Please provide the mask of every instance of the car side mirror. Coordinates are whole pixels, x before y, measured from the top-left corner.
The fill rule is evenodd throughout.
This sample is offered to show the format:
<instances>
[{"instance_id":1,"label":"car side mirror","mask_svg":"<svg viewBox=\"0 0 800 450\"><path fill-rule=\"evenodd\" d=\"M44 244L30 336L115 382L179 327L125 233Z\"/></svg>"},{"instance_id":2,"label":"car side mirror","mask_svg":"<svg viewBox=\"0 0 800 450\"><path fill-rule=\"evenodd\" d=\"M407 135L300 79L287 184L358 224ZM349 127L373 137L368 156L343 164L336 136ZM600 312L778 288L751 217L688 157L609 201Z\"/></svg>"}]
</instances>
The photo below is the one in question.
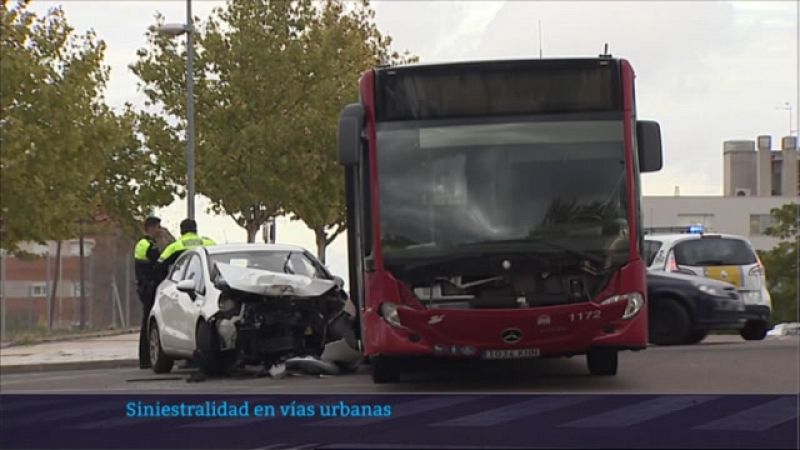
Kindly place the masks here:
<instances>
[{"instance_id":1,"label":"car side mirror","mask_svg":"<svg viewBox=\"0 0 800 450\"><path fill-rule=\"evenodd\" d=\"M636 126L639 166L641 172L653 172L661 170L663 165L662 146L660 128L659 124L654 121L637 121Z\"/></svg>"},{"instance_id":2,"label":"car side mirror","mask_svg":"<svg viewBox=\"0 0 800 450\"><path fill-rule=\"evenodd\" d=\"M334 275L333 278L334 283L341 289L343 289L344 285L344 280L339 276Z\"/></svg>"},{"instance_id":3,"label":"car side mirror","mask_svg":"<svg viewBox=\"0 0 800 450\"><path fill-rule=\"evenodd\" d=\"M359 164L361 155L361 137L363 129L364 113L364 107L359 102L345 106L340 115L338 134L338 159L340 164L347 167Z\"/></svg>"},{"instance_id":4,"label":"car side mirror","mask_svg":"<svg viewBox=\"0 0 800 450\"><path fill-rule=\"evenodd\" d=\"M178 291L186 293L194 300L196 296L196 284L195 280L187 279L189 280L182 280L178 282L176 287Z\"/></svg>"}]
</instances>

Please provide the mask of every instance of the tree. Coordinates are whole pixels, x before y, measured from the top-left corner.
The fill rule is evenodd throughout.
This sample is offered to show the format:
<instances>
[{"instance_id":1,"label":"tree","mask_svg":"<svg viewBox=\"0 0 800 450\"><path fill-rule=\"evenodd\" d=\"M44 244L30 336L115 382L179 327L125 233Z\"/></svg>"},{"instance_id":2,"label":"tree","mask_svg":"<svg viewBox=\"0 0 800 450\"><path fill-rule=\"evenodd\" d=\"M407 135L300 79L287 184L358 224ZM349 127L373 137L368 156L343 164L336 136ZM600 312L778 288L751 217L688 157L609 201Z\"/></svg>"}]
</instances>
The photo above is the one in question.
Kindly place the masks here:
<instances>
[{"instance_id":1,"label":"tree","mask_svg":"<svg viewBox=\"0 0 800 450\"><path fill-rule=\"evenodd\" d=\"M0 246L13 252L21 240L41 241L71 237L77 218L88 213L91 207L84 201L92 195L92 182L102 170L106 156L104 119L105 107L101 93L109 72L101 63L106 45L90 31L81 36L74 35L60 8L51 9L45 17L38 18L26 10L28 1L18 3L13 9L3 0L0 15L2 42L0 58L0 139L3 150L0 159L0 194L3 200L2 217L4 232L0 240Z\"/></svg>"},{"instance_id":2,"label":"tree","mask_svg":"<svg viewBox=\"0 0 800 450\"><path fill-rule=\"evenodd\" d=\"M211 199L213 212L228 214L246 231L248 241L253 242L258 229L272 217L288 212L305 221L315 232L322 248L344 229L342 173L334 159L337 115L342 105L356 98L356 80L362 70L393 58L387 51L390 40L377 32L368 3L352 4L354 10L346 15L341 1L330 1L318 5L310 0L295 1L243 0L228 2L225 8L217 8L205 24L197 20L195 47L197 55L194 77L196 81L197 127L196 151L197 191ZM139 50L139 60L130 67L140 79L151 106L160 107L167 119L161 132L177 137L174 144L180 146L185 129L185 47L168 38L150 33L147 48ZM157 24L163 23L163 17L156 16Z\"/></svg>"},{"instance_id":3,"label":"tree","mask_svg":"<svg viewBox=\"0 0 800 450\"><path fill-rule=\"evenodd\" d=\"M314 10L310 0L292 2L248 0L229 2L224 9L217 8L205 25L197 21L196 44L197 60L195 73L197 114L196 159L197 191L210 198L213 211L227 214L246 230L248 241L252 242L258 229L271 217L281 212L286 206L290 186L297 177L297 169L302 163L296 150L297 110L304 107L310 86L316 79L305 72L303 42L300 38L314 18ZM185 66L185 49L165 37L150 32L148 47L139 51L139 60L130 67L140 79L151 106L160 106L167 118L161 131L176 138L174 144L182 146L185 129L185 86L182 71ZM156 16L157 23L163 23L163 17Z\"/></svg>"},{"instance_id":4,"label":"tree","mask_svg":"<svg viewBox=\"0 0 800 450\"><path fill-rule=\"evenodd\" d=\"M123 114L114 114L109 117L109 135L115 137L108 145L109 153L105 163L103 172L93 181L93 187L97 195L97 209L119 228L129 234L138 232L142 221L154 207L165 206L172 203L177 181L171 168L182 162L182 152L171 145L172 141L169 137L159 134L157 130L163 130L163 121L135 111L127 104Z\"/></svg>"},{"instance_id":5,"label":"tree","mask_svg":"<svg viewBox=\"0 0 800 450\"><path fill-rule=\"evenodd\" d=\"M798 247L800 247L800 235L797 230L800 226L800 204L790 203L778 208L771 209L771 214L775 221L775 225L766 230L767 235L779 238L781 242L769 251L759 253L765 268L768 287L773 302L775 322L799 321L798 312L798 303L800 303L800 294L797 289L800 282L800 265L798 259Z\"/></svg>"},{"instance_id":6,"label":"tree","mask_svg":"<svg viewBox=\"0 0 800 450\"><path fill-rule=\"evenodd\" d=\"M0 246L10 251L16 251L20 242L70 239L76 235L79 219L88 220L99 211L112 216L120 223L131 225L143 216L144 210L169 203L174 189L159 170L158 158L135 133L137 118L129 109L118 116L105 103L102 93L108 78L108 68L102 64L106 45L90 31L83 35L75 35L60 7L52 9L41 18L26 10L29 2L21 2L12 7L4 0L0 12L2 47L0 51L0 129L0 195L3 201L0 216L4 228L0 241Z\"/></svg>"},{"instance_id":7,"label":"tree","mask_svg":"<svg viewBox=\"0 0 800 450\"><path fill-rule=\"evenodd\" d=\"M374 22L374 13L367 0L357 3L349 3L350 11L346 13L344 5L340 0L330 0L323 4L316 23L306 36L308 43L306 50L310 73L323 74L312 87L309 106L303 108L302 122L306 126L299 135L302 139L299 150L303 155L303 182L296 185L292 195L289 209L294 220L301 220L314 232L318 257L324 264L327 246L346 229L344 194L344 173L336 158L338 117L341 110L347 104L356 101L358 97L358 79L364 71L381 64L392 64L416 62L417 58L407 53L401 55L391 51L391 38L380 33Z\"/></svg>"}]
</instances>

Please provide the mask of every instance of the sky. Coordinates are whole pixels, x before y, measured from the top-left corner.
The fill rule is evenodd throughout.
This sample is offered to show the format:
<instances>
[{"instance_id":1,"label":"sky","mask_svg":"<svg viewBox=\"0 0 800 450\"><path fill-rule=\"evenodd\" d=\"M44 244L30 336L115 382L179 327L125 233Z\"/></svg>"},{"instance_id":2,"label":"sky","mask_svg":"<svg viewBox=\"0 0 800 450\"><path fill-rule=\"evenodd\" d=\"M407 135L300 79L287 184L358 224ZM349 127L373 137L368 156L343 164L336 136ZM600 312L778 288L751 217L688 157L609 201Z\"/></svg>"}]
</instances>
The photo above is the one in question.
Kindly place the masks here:
<instances>
[{"instance_id":1,"label":"sky","mask_svg":"<svg viewBox=\"0 0 800 450\"><path fill-rule=\"evenodd\" d=\"M677 185L682 195L722 195L722 142L733 139L752 139L761 134L773 135L773 147L790 131L790 114L785 103L791 104L794 134L800 126L798 78L798 1L696 1L640 2L451 1L372 1L379 30L393 37L393 48L417 55L423 63L512 58L552 57L597 56L607 42L611 54L629 59L637 75L636 83L638 118L656 120L661 124L665 166L660 172L642 175L643 195L672 195ZM157 10L170 22L185 22L184 1L34 1L30 9L38 13L61 4L71 25L80 33L92 28L107 43L106 64L112 69L105 99L116 108L127 102L143 106L144 98L127 66L136 59L135 52L146 44L145 32ZM197 219L202 233L220 242L242 242L247 235L229 217L207 214L208 200L199 198ZM300 222L279 218L277 225L277 242L298 244L315 251L313 233ZM328 265L333 272L347 279L346 241L343 235L327 249ZM160 211L164 224L174 230L185 215L185 201L178 201ZM224 2L194 0L193 15L204 18Z\"/></svg>"}]
</instances>

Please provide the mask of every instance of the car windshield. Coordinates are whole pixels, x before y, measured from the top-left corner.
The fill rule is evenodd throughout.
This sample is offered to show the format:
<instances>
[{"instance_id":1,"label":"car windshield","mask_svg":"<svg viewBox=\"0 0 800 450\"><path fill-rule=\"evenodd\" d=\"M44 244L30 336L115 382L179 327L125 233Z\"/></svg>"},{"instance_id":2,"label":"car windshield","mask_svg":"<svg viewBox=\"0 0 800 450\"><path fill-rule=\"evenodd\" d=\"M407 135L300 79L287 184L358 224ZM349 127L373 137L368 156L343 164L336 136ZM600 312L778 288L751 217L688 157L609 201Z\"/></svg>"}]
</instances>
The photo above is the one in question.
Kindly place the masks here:
<instances>
[{"instance_id":1,"label":"car windshield","mask_svg":"<svg viewBox=\"0 0 800 450\"><path fill-rule=\"evenodd\" d=\"M705 237L697 239L692 239L677 244L674 249L676 263L680 265L695 266L738 265L749 265L757 262L755 253L745 241L738 239L711 237Z\"/></svg>"},{"instance_id":2,"label":"car windshield","mask_svg":"<svg viewBox=\"0 0 800 450\"><path fill-rule=\"evenodd\" d=\"M381 234L384 256L387 261L453 255L479 244L482 251L493 253L506 252L514 242L517 250L582 253L616 257L615 261L625 261L629 244L623 236L627 212L622 120L597 120L590 115L580 120L558 121L524 120L519 117L500 122L412 121L381 123L378 130Z\"/></svg>"},{"instance_id":3,"label":"car windshield","mask_svg":"<svg viewBox=\"0 0 800 450\"><path fill-rule=\"evenodd\" d=\"M644 256L648 267L652 265L657 254L662 245L662 241L646 240L644 242Z\"/></svg>"},{"instance_id":4,"label":"car windshield","mask_svg":"<svg viewBox=\"0 0 800 450\"><path fill-rule=\"evenodd\" d=\"M236 252L213 254L209 256L209 269L212 270L215 263L224 263L236 266L254 269L266 270L275 272L302 275L314 278L326 278L319 269L315 263L303 251L273 250Z\"/></svg>"}]
</instances>

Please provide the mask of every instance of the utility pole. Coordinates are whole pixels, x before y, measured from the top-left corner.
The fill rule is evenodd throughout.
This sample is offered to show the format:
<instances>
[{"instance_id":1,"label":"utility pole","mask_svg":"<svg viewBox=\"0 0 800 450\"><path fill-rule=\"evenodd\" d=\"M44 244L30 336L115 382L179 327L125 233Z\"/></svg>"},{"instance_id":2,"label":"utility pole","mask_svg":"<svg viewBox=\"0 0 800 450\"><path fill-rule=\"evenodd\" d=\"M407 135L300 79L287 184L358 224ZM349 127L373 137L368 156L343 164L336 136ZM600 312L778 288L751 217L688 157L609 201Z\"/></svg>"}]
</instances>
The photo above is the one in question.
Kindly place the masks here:
<instances>
[{"instance_id":1,"label":"utility pole","mask_svg":"<svg viewBox=\"0 0 800 450\"><path fill-rule=\"evenodd\" d=\"M539 41L539 56L541 60L543 58L542 41L542 33L541 20L538 21Z\"/></svg>"},{"instance_id":2,"label":"utility pole","mask_svg":"<svg viewBox=\"0 0 800 450\"><path fill-rule=\"evenodd\" d=\"M86 308L85 285L84 255L84 227L83 229L84 220L80 218L79 223L79 266L80 288L80 329L83 330L86 326Z\"/></svg>"},{"instance_id":3,"label":"utility pole","mask_svg":"<svg viewBox=\"0 0 800 450\"><path fill-rule=\"evenodd\" d=\"M187 58L186 77L187 99L187 131L186 135L187 143L186 153L187 175L186 185L187 199L187 217L191 219L195 219L195 131L194 108L194 97L193 93L194 85L193 75L194 41L193 35L194 31L191 4L191 0L187 0L186 4L187 18L185 24L166 24L156 27L150 27L151 31L173 37L181 35L185 33L187 37Z\"/></svg>"},{"instance_id":4,"label":"utility pole","mask_svg":"<svg viewBox=\"0 0 800 450\"><path fill-rule=\"evenodd\" d=\"M195 219L195 128L194 117L193 74L194 32L192 15L191 0L187 0L186 4L187 8L186 31L187 41L187 71L186 75L187 93L187 187L188 193L187 216L191 219Z\"/></svg>"},{"instance_id":5,"label":"utility pole","mask_svg":"<svg viewBox=\"0 0 800 450\"><path fill-rule=\"evenodd\" d=\"M6 251L0 248L0 322L0 341L5 342L7 334L6 329L7 322L6 321L6 303L7 299L6 278L6 265L7 267Z\"/></svg>"},{"instance_id":6,"label":"utility pole","mask_svg":"<svg viewBox=\"0 0 800 450\"><path fill-rule=\"evenodd\" d=\"M784 106L778 107L775 108L777 109L786 110L789 114L789 118L788 135L791 136L795 130L791 129L793 128L793 110L792 106L790 102L786 102L785 101Z\"/></svg>"}]
</instances>

